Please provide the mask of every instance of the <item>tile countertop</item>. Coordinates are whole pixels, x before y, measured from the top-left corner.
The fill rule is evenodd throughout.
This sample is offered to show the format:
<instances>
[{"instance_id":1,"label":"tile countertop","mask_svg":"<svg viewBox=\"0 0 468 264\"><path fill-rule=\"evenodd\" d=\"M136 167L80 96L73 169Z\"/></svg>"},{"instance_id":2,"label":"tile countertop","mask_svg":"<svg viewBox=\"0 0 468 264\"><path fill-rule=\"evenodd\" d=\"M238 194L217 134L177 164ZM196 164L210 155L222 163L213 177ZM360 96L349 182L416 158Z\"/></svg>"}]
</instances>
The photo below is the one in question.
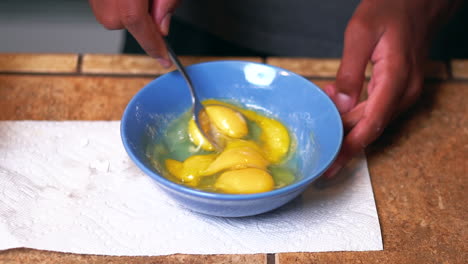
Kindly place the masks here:
<instances>
[{"instance_id":1,"label":"tile countertop","mask_svg":"<svg viewBox=\"0 0 468 264\"><path fill-rule=\"evenodd\" d=\"M466 193L468 176L468 103L468 61L455 60L448 63L431 62L426 65L426 76L425 89L419 102L388 127L382 136L367 149L370 172L382 229L384 251L360 252L292 253L244 255L177 255L152 257L118 257L70 254L26 249L13 249L0 252L0 263L207 263L420 263L463 263L467 260L468 197ZM152 59L144 56L85 54L0 54L0 120L118 120L130 98L142 87L156 76L167 72ZM292 70L312 80L321 87L332 81L339 65L338 59L287 58L250 58L228 58L264 62ZM209 57L183 57L184 64L227 58Z\"/></svg>"}]
</instances>

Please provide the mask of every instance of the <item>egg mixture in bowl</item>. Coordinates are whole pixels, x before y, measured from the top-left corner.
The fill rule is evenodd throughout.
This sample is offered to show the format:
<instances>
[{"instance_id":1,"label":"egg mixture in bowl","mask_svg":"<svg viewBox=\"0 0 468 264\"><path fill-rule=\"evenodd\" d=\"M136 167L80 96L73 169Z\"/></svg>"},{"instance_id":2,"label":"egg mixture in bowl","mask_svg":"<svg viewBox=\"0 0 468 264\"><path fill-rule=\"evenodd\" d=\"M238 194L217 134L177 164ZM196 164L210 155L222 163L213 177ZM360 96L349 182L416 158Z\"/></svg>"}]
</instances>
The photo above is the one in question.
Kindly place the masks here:
<instances>
[{"instance_id":1,"label":"egg mixture in bowl","mask_svg":"<svg viewBox=\"0 0 468 264\"><path fill-rule=\"evenodd\" d=\"M333 103L321 89L308 80L290 71L266 64L241 61L218 61L197 64L187 67L187 72L191 77L198 94L207 107L211 119L209 129L214 132L222 146L219 150L208 145L190 119L191 96L184 79L179 72L167 73L150 82L134 96L125 109L121 124L122 142L131 160L147 175L152 178L161 191L183 207L204 214L227 217L238 217L255 215L276 209L298 196L331 165L340 148L343 134L342 124L339 113Z\"/></svg>"},{"instance_id":2,"label":"egg mixture in bowl","mask_svg":"<svg viewBox=\"0 0 468 264\"><path fill-rule=\"evenodd\" d=\"M171 122L160 136L149 146L147 155L151 157L152 165L171 181L204 191L231 194L247 194L267 192L293 183L297 172L296 166L294 141L287 127L278 120L264 113L250 109L235 103L210 99L204 101L206 112L202 112L200 116L203 131L212 135L217 143L215 147L205 138L196 125L189 110Z\"/></svg>"}]
</instances>

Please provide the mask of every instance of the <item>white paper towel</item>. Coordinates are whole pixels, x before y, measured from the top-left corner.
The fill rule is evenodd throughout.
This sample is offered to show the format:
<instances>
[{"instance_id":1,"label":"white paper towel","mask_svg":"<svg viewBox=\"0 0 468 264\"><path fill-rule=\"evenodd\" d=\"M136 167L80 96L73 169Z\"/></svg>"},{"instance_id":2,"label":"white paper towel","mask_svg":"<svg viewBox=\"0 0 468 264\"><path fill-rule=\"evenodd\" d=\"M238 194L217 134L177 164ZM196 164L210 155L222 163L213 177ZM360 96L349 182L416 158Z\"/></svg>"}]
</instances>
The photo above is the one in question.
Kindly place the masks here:
<instances>
[{"instance_id":1,"label":"white paper towel","mask_svg":"<svg viewBox=\"0 0 468 264\"><path fill-rule=\"evenodd\" d=\"M330 188L319 190L311 187L299 198L278 210L258 216L242 218L226 218L212 217L188 211L166 196L149 177L143 174L130 160L124 150L119 136L119 122L89 122L73 121L59 122L37 121L0 121L0 249L23 247L75 253L117 255L163 255L176 253L197 254L237 254L294 252L383 250L379 223L365 157L361 155L343 172L350 175L346 180Z\"/></svg>"}]
</instances>

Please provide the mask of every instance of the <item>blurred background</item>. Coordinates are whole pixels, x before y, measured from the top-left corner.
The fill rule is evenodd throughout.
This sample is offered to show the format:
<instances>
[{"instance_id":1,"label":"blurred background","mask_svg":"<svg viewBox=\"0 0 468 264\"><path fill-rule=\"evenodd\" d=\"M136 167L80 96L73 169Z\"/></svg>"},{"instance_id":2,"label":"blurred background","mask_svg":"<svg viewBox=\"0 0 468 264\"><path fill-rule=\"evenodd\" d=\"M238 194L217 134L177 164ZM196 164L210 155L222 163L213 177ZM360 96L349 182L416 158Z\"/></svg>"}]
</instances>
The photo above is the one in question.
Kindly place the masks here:
<instances>
[{"instance_id":1,"label":"blurred background","mask_svg":"<svg viewBox=\"0 0 468 264\"><path fill-rule=\"evenodd\" d=\"M0 0L0 52L34 52L57 53L117 53L121 52L125 35L123 31L109 31L103 28L96 20L87 1L83 0Z\"/></svg>"},{"instance_id":2,"label":"blurred background","mask_svg":"<svg viewBox=\"0 0 468 264\"><path fill-rule=\"evenodd\" d=\"M87 0L0 0L0 52L84 53L143 53L138 44L129 34L122 30L109 31L97 22ZM263 56L301 56L300 50L293 45L299 45L301 41L290 41L292 46L281 50L285 52L261 51L255 47L248 47L226 40L226 36L217 36L188 24L179 16L174 18L171 28L171 41L177 52L182 55L221 55L248 56L252 55ZM431 57L435 59L468 58L468 5L465 0L465 5L441 32L432 45ZM341 57L342 32L351 13L351 9L334 20L335 26L326 31L324 23L319 25L324 33L334 31L333 36L336 46L333 51L325 52L318 49L316 53L310 53L309 47L302 56L317 57ZM316 13L304 12L303 16L309 16L316 20L324 20L319 17L323 13L340 11L344 8L320 1ZM195 6L201 6L202 2L210 3L210 1L195 1L184 0L182 6L178 12L191 9ZM359 0L350 0L346 5L357 4ZM312 27L308 24L303 30L308 30ZM189 38L191 45L186 45ZM319 31L313 35L321 35ZM295 30L301 32L300 27Z\"/></svg>"}]
</instances>

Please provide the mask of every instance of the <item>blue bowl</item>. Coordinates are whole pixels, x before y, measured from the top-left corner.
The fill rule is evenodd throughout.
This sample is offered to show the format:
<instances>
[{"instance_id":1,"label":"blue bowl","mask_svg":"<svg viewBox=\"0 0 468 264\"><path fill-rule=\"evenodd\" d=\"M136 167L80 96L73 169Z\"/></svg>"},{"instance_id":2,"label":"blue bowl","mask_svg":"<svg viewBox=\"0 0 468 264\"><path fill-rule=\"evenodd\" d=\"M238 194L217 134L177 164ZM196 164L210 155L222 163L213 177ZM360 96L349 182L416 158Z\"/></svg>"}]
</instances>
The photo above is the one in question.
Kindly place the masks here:
<instances>
[{"instance_id":1,"label":"blue bowl","mask_svg":"<svg viewBox=\"0 0 468 264\"><path fill-rule=\"evenodd\" d=\"M340 116L334 104L316 85L295 73L276 67L257 63L238 61L219 61L197 64L187 67L187 72L191 75L201 100L212 98L234 100L248 107L254 107L272 114L289 128L297 144L298 179L292 184L272 191L254 194L236 195L205 192L175 183L165 178L152 166L145 152L148 142L154 139L169 122L189 109L191 102L189 91L181 75L177 72L171 72L152 81L137 93L128 104L122 118L121 127L121 137L127 153L138 167L155 180L164 191L185 207L204 214L227 217L237 217L255 215L278 208L299 195L331 165L339 151L343 136L343 130Z\"/></svg>"}]
</instances>

